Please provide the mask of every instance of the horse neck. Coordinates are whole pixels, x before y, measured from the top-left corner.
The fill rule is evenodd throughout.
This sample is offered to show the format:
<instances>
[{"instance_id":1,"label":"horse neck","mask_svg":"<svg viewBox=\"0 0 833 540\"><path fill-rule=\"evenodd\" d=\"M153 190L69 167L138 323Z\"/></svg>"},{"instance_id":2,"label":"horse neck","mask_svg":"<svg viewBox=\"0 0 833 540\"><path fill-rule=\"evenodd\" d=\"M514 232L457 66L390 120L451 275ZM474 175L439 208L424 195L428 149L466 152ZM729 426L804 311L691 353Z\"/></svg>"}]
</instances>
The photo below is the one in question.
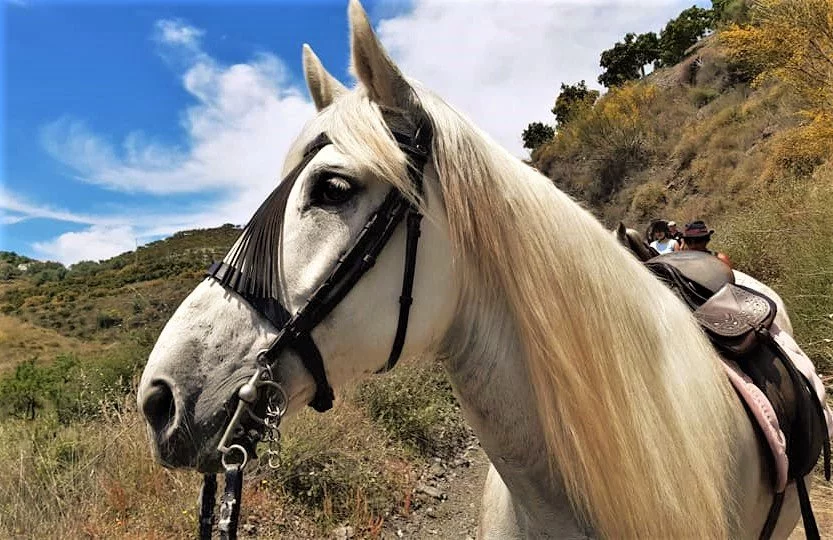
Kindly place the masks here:
<instances>
[{"instance_id":1,"label":"horse neck","mask_svg":"<svg viewBox=\"0 0 833 540\"><path fill-rule=\"evenodd\" d=\"M569 537L581 537L589 534L575 517L560 480L553 477L531 387L523 360L521 341L504 305L498 300L480 298L461 311L460 316L447 335L440 355L467 420L477 435L483 448L511 495L512 513L519 522L518 526L531 535L538 529L541 533ZM490 512L488 497L498 493L489 493L487 485L482 512ZM558 531L553 531L553 524L558 524Z\"/></svg>"}]
</instances>

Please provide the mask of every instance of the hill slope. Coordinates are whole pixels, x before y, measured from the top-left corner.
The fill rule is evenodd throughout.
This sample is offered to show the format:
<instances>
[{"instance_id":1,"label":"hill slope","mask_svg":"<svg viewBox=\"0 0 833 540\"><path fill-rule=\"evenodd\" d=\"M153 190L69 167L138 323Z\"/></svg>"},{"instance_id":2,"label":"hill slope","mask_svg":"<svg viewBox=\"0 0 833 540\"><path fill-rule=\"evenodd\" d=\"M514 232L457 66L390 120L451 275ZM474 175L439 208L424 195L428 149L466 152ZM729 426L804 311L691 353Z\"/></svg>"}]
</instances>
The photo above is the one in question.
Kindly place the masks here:
<instances>
[{"instance_id":1,"label":"hill slope","mask_svg":"<svg viewBox=\"0 0 833 540\"><path fill-rule=\"evenodd\" d=\"M110 344L121 341L130 335L141 334L151 341L181 301L199 281L210 263L223 257L241 230L228 224L218 228L182 232L104 261L78 263L67 269L55 263L29 263L30 269L0 284L0 312L34 326L51 330L65 337Z\"/></svg>"},{"instance_id":2,"label":"hill slope","mask_svg":"<svg viewBox=\"0 0 833 540\"><path fill-rule=\"evenodd\" d=\"M824 370L833 370L833 246L829 240L833 224L833 147L828 133L820 133L807 123L807 103L780 82L772 79L755 85L724 54L713 38L682 64L655 73L639 82L612 90L585 113L565 126L552 141L541 146L532 154L531 164L552 179L555 184L588 206L611 229L621 220L631 227L643 228L654 218L674 220L681 224L702 218L716 231L712 246L727 253L736 267L767 283L783 296L792 317L798 339L813 360Z\"/></svg>"}]
</instances>

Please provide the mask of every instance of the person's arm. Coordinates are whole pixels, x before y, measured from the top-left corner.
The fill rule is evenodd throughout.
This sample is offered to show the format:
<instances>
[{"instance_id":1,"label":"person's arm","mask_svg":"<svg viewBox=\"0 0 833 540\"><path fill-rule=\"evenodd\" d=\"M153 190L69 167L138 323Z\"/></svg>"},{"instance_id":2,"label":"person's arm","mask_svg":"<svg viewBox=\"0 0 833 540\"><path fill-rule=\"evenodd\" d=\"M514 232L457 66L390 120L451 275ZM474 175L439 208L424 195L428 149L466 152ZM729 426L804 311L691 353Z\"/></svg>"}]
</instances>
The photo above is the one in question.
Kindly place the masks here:
<instances>
[{"instance_id":1,"label":"person's arm","mask_svg":"<svg viewBox=\"0 0 833 540\"><path fill-rule=\"evenodd\" d=\"M723 262L731 268L732 268L732 264L728 257L728 256L723 253L718 252L716 256L717 256L717 258Z\"/></svg>"}]
</instances>

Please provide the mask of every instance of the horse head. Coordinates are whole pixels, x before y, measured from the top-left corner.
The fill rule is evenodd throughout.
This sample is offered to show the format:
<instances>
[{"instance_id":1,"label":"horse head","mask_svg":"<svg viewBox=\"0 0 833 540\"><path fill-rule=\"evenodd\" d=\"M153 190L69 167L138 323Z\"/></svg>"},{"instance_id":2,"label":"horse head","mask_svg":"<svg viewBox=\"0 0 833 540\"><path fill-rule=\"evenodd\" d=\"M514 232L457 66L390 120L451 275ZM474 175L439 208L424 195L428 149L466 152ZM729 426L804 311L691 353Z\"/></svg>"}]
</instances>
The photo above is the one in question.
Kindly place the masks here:
<instances>
[{"instance_id":1,"label":"horse head","mask_svg":"<svg viewBox=\"0 0 833 540\"><path fill-rule=\"evenodd\" d=\"M261 373L271 388L278 388L288 415L314 401L316 408L327 409L337 390L354 377L379 371L392 359L391 347L398 347L405 356L429 349L450 323L456 297L447 225L431 159L427 158L431 130L411 81L405 78L380 45L359 2L350 2L352 67L359 84L350 91L328 73L308 45L302 49L307 84L318 113L298 137L285 162L285 179L257 212L223 262L180 305L161 333L143 372L138 394L155 457L167 466L216 470L219 464L218 445L236 443L247 448L243 431L259 428L265 400ZM225 433L242 400L253 422L241 419L235 433ZM414 300L409 310L399 304L410 266ZM420 250L407 248L421 232ZM421 151L423 161L415 172L415 152ZM304 325L304 338L295 336Z\"/></svg>"},{"instance_id":2,"label":"horse head","mask_svg":"<svg viewBox=\"0 0 833 540\"><path fill-rule=\"evenodd\" d=\"M626 227L621 221L618 226L614 229L613 233L617 240L635 256L641 261L644 262L658 255L658 252L644 241L638 231Z\"/></svg>"}]
</instances>

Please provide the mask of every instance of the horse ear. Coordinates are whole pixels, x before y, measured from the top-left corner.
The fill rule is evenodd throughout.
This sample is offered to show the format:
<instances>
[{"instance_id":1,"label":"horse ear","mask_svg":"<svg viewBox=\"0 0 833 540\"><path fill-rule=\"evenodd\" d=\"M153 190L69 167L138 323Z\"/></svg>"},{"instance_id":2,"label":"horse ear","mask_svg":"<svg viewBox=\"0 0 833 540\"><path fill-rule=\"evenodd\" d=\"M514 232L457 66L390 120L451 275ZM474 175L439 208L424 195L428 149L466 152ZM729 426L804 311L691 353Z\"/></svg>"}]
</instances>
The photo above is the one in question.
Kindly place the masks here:
<instances>
[{"instance_id":1,"label":"horse ear","mask_svg":"<svg viewBox=\"0 0 833 540\"><path fill-rule=\"evenodd\" d=\"M615 235L622 243L627 245L627 229L623 222L620 221L618 226L615 231Z\"/></svg>"},{"instance_id":2,"label":"horse ear","mask_svg":"<svg viewBox=\"0 0 833 540\"><path fill-rule=\"evenodd\" d=\"M337 97L348 90L326 70L320 60L308 44L303 44L303 65L308 89L316 107L319 111L331 104Z\"/></svg>"},{"instance_id":3,"label":"horse ear","mask_svg":"<svg viewBox=\"0 0 833 540\"><path fill-rule=\"evenodd\" d=\"M351 70L356 77L368 90L371 99L379 104L402 109L407 109L411 103L412 95L412 88L398 68L383 49L372 29L366 13L359 0L350 0L349 7L349 16L351 31L351 38L352 60Z\"/></svg>"}]
</instances>

